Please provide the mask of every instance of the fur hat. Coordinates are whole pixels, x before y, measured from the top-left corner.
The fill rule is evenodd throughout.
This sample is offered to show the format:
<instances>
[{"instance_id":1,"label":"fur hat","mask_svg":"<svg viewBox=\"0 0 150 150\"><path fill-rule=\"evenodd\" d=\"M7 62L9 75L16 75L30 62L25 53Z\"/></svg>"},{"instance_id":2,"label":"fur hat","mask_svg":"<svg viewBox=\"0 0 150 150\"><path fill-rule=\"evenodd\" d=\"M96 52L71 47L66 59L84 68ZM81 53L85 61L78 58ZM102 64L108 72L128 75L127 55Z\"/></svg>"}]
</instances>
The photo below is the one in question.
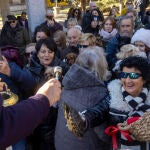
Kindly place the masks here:
<instances>
[{"instance_id":1,"label":"fur hat","mask_svg":"<svg viewBox=\"0 0 150 150\"><path fill-rule=\"evenodd\" d=\"M137 30L134 34L131 40L131 44L132 42L133 44L137 41L139 41L143 42L146 46L150 48L150 30L148 29L140 28L142 29Z\"/></svg>"}]
</instances>

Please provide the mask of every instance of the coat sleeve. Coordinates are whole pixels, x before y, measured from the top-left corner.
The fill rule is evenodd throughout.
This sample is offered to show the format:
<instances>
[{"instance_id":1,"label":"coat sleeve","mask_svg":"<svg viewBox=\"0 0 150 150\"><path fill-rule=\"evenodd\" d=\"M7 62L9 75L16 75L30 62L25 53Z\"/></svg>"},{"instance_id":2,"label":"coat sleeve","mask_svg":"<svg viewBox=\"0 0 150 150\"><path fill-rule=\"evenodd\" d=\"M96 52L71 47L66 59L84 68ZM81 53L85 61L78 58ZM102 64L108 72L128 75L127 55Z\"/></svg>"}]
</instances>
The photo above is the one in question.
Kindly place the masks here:
<instances>
[{"instance_id":1,"label":"coat sleeve","mask_svg":"<svg viewBox=\"0 0 150 150\"><path fill-rule=\"evenodd\" d=\"M110 69L114 67L115 63L117 60L116 55L118 48L118 42L117 44L116 39L112 39L107 43L106 48L106 57L108 64L108 65Z\"/></svg>"},{"instance_id":2,"label":"coat sleeve","mask_svg":"<svg viewBox=\"0 0 150 150\"><path fill-rule=\"evenodd\" d=\"M109 102L110 98L108 94L101 102L100 100L100 103L95 106L95 107L87 109L84 114L85 117L87 122L87 128L92 128L97 126L104 122L106 119L107 121L107 119L109 112Z\"/></svg>"},{"instance_id":3,"label":"coat sleeve","mask_svg":"<svg viewBox=\"0 0 150 150\"><path fill-rule=\"evenodd\" d=\"M11 73L11 78L15 81L21 86L19 87L23 87L23 89L32 89L37 84L36 77L35 79L31 72L26 69L22 69L17 65L14 63L10 63Z\"/></svg>"},{"instance_id":4,"label":"coat sleeve","mask_svg":"<svg viewBox=\"0 0 150 150\"><path fill-rule=\"evenodd\" d=\"M4 108L2 105L2 100L0 100L0 148L5 148L5 147L15 143L19 140L24 138L32 132L35 127L39 124L47 117L49 110L49 103L47 97L46 97L42 95L38 94L23 101L15 105L7 107Z\"/></svg>"}]
</instances>

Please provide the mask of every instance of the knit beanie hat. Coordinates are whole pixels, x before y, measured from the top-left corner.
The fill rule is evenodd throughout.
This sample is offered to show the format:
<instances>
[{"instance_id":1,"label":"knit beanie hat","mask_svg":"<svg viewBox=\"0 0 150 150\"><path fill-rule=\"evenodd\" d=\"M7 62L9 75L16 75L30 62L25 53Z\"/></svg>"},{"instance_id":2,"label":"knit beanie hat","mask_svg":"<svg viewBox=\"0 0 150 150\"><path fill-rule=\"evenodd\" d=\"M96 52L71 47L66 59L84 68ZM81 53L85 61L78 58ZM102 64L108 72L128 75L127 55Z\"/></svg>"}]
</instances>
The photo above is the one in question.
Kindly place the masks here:
<instances>
[{"instance_id":1,"label":"knit beanie hat","mask_svg":"<svg viewBox=\"0 0 150 150\"><path fill-rule=\"evenodd\" d=\"M131 40L132 45L133 44L137 41L139 41L143 42L146 46L150 48L150 30L148 29L141 28L135 32Z\"/></svg>"}]
</instances>

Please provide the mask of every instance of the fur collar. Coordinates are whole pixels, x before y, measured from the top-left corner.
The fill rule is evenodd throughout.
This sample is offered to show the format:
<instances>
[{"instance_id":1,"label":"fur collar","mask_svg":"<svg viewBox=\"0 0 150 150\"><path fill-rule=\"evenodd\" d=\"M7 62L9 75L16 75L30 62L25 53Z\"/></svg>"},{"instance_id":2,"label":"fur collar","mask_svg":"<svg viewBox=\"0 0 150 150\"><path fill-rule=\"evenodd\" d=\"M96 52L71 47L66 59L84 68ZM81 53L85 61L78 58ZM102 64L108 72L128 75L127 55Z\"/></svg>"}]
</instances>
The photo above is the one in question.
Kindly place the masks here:
<instances>
[{"instance_id":1,"label":"fur collar","mask_svg":"<svg viewBox=\"0 0 150 150\"><path fill-rule=\"evenodd\" d=\"M131 111L128 105L124 100L123 102L123 98L121 89L122 85L120 80L114 80L108 84L108 88L111 99L110 97L110 106L111 108L119 110L129 112L127 111ZM150 92L149 90L146 101L145 103L149 105L150 105Z\"/></svg>"}]
</instances>

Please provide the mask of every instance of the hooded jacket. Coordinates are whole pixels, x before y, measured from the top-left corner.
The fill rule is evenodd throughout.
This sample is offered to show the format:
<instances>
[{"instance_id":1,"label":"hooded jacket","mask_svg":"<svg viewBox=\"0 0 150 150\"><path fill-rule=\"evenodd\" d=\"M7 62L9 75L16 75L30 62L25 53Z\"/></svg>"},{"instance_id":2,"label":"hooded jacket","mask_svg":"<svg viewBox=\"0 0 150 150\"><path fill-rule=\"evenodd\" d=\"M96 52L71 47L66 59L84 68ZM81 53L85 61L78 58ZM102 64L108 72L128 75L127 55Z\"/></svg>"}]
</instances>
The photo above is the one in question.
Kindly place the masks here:
<instances>
[{"instance_id":1,"label":"hooded jacket","mask_svg":"<svg viewBox=\"0 0 150 150\"><path fill-rule=\"evenodd\" d=\"M66 128L66 119L65 121L62 105L63 102L67 103L70 106L76 110L81 112L90 107L94 106L102 100L107 94L107 90L103 82L98 79L93 72L90 71L76 64L73 64L70 69L65 76L62 83L63 83L64 88L63 88L59 105L59 109L56 128L55 137L55 145L57 150L68 150L85 150L83 149L90 150L97 150L101 149L100 141L94 131L94 129L90 129L87 131L82 139L78 139L75 135Z\"/></svg>"}]
</instances>

